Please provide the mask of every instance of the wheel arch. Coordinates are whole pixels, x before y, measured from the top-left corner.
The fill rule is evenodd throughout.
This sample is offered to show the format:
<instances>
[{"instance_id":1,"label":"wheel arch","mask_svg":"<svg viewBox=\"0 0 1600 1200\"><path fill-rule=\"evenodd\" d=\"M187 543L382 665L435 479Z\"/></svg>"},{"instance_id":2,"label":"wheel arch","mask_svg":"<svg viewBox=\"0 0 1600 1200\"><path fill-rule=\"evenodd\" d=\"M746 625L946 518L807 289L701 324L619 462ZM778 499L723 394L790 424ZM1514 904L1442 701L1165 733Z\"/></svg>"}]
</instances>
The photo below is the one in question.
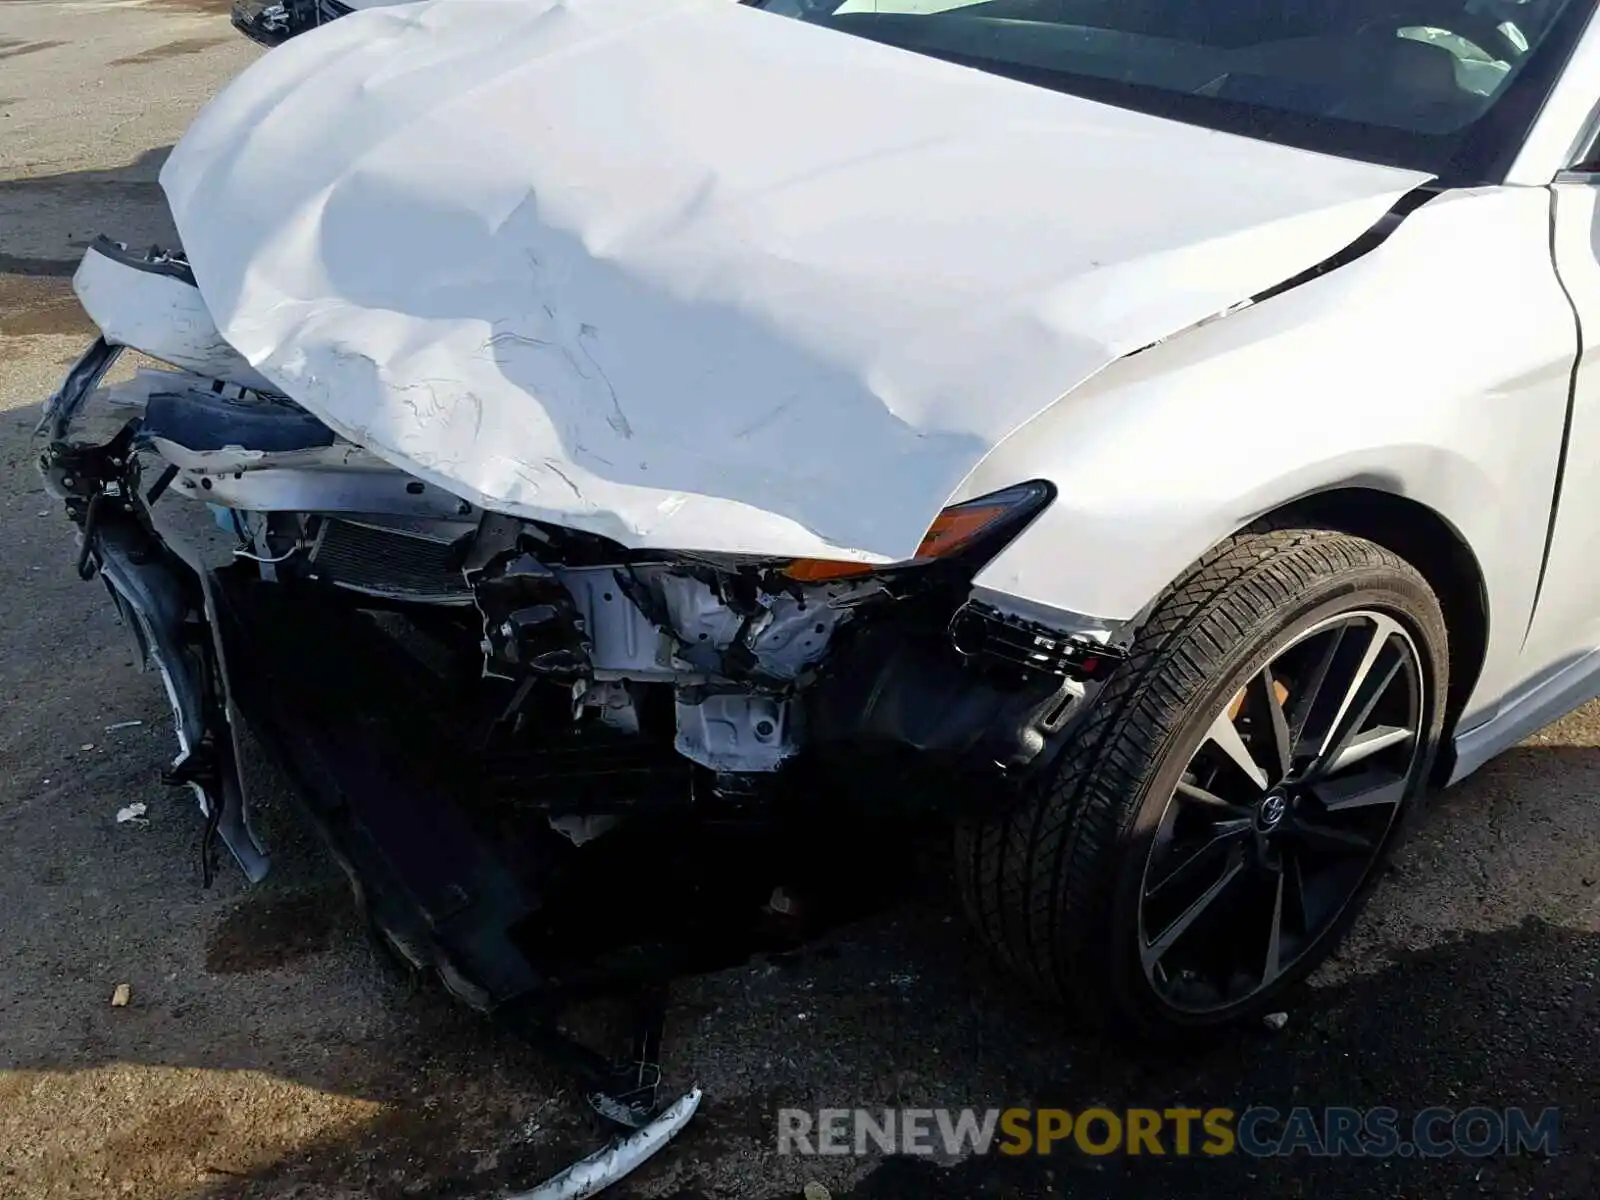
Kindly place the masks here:
<instances>
[{"instance_id":1,"label":"wheel arch","mask_svg":"<svg viewBox=\"0 0 1600 1200\"><path fill-rule=\"evenodd\" d=\"M1434 508L1411 498L1373 488L1341 487L1297 498L1274 509L1261 519L1276 525L1314 524L1371 541L1403 557L1425 577L1439 601L1450 639L1449 692L1446 699L1444 740L1434 772L1436 784L1448 779L1453 768L1452 742L1455 724L1475 690L1487 657L1491 617L1486 580L1479 559L1458 529Z\"/></svg>"}]
</instances>

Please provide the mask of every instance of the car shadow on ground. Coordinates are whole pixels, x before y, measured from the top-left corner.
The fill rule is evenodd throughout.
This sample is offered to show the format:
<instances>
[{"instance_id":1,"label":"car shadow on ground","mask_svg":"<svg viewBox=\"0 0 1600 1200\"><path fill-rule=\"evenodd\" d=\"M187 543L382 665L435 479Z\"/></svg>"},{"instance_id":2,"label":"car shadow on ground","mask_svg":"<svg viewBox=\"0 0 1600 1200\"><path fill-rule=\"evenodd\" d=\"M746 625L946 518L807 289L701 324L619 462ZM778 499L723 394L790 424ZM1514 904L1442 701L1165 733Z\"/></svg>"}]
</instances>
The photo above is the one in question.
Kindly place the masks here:
<instances>
[{"instance_id":1,"label":"car shadow on ground","mask_svg":"<svg viewBox=\"0 0 1600 1200\"><path fill-rule=\"evenodd\" d=\"M679 985L668 1052L675 1074L731 1051L763 1053L767 1077L730 1098L711 1091L702 1113L664 1158L614 1194L704 1200L713 1197L799 1198L804 1178L829 1180L835 1200L965 1200L970 1197L1154 1197L1479 1195L1568 1198L1596 1195L1595 1028L1600 937L1529 919L1507 930L1467 934L1420 952L1401 954L1380 970L1312 991L1282 1032L1246 1031L1182 1056L1108 1047L1079 1036L993 979L964 932L925 910L854 932L843 947L784 966L777 983L736 974ZM1554 1157L1445 1158L1191 1157L1090 1157L1069 1146L1048 1157L974 1157L955 1164L901 1156L841 1171L838 1160L802 1162L776 1157L778 1109L1004 1107L1015 1105L1083 1109L1306 1107L1396 1107L1405 1121L1425 1107L1561 1109L1560 1152ZM491 1183L527 1185L590 1143L572 1126L554 1154L501 1154L490 1172L463 1145L447 1100L432 1110L403 1102L359 1135L312 1145L250 1177L216 1182L201 1193L214 1200L309 1194L356 1184L376 1196L476 1197L492 1194ZM485 1058L503 1062L509 1048L441 1013L413 1050L418 1078L479 1070ZM753 1153L766 1160L725 1187L723 1157L746 1158ZM884 986L884 960L916 968L914 983ZM769 1021L767 1004L787 1012L790 1021ZM767 1002L740 1007L753 987Z\"/></svg>"},{"instance_id":2,"label":"car shadow on ground","mask_svg":"<svg viewBox=\"0 0 1600 1200\"><path fill-rule=\"evenodd\" d=\"M153 237L176 241L159 182L159 173L173 147L169 145L144 151L123 167L99 170L80 170L0 181L0 267L0 273L39 275L71 275L85 247L100 233L129 238L134 245ZM107 211L133 214L128 231L100 229L98 223Z\"/></svg>"},{"instance_id":3,"label":"car shadow on ground","mask_svg":"<svg viewBox=\"0 0 1600 1200\"><path fill-rule=\"evenodd\" d=\"M176 244L176 237L157 178L171 146L148 151L123 168L78 172L0 181L0 337L60 334L93 334L93 327L77 303L70 282L85 249L101 232L134 244ZM109 204L121 215L116 229L102 229L99 224Z\"/></svg>"},{"instance_id":4,"label":"car shadow on ground","mask_svg":"<svg viewBox=\"0 0 1600 1200\"><path fill-rule=\"evenodd\" d=\"M1073 1032L994 973L937 886L886 913L841 931L814 949L675 984L665 1054L670 1087L696 1079L708 1089L704 1109L676 1144L616 1196L797 1198L806 1180L824 1180L838 1198L1121 1197L1472 1195L1570 1198L1597 1195L1595 1061L1600 937L1527 916L1511 927L1453 934L1424 949L1390 951L1356 965L1346 961L1294 1006L1284 1031L1248 1030L1182 1054L1109 1046ZM540 1055L426 988L415 991L362 942L353 907L308 849L285 827L274 832L287 878L238 895L206 932L204 962L190 964L202 984L260 980L266 1004L275 978L343 959L343 970L366 970L386 1018L379 1033L341 1038L315 1034L317 1055L290 1028L228 1044L189 1042L189 1003L148 1006L102 1037L19 1066L46 1072L109 1060L191 1070L262 1073L379 1106L352 1127L243 1160L228 1138L229 1117L202 1103L159 1101L116 1137L112 1159L165 1157L200 1170L191 1194L209 1200L338 1196L469 1198L532 1184L599 1144L601 1133L565 1077ZM1018 1106L1089 1108L1393 1106L1408 1115L1429 1106L1562 1109L1558 1157L1331 1159L1089 1157L1071 1149L1046 1158L977 1157L952 1165L902 1157L867 1163L777 1156L779 1108ZM1519 774L1554 754L1585 775L1600 766L1600 751L1516 750L1495 769ZM1473 818L1454 802L1436 814L1424 832L1471 833ZM607 1029L607 1012L587 1008L572 1015L579 1032ZM1396 873L1426 889L1430 868L1404 857ZM1549 833L1501 820L1497 836L1517 840ZM1408 881L1397 878L1376 899L1381 907Z\"/></svg>"},{"instance_id":5,"label":"car shadow on ground","mask_svg":"<svg viewBox=\"0 0 1600 1200\"><path fill-rule=\"evenodd\" d=\"M1557 726L1439 798L1389 872L1347 951L1290 1010L1284 1030L1251 1029L1184 1053L1105 1045L1072 1029L999 976L973 942L936 872L916 894L796 955L769 958L674 984L664 1056L670 1090L701 1082L707 1102L680 1139L614 1196L780 1200L819 1180L836 1197L1149 1197L1481 1195L1572 1198L1596 1195L1596 1029L1600 1027L1600 752ZM98 1196L476 1198L530 1185L597 1145L601 1135L567 1077L537 1052L394 971L366 939L347 890L262 765L251 768L276 871L254 890L229 871L210 891L198 887L198 818L185 798L154 783L170 754L171 728L154 678L135 674L102 594L72 578L70 532L25 476L36 408L5 413L0 554L14 608L0 635L0 686L21 699L0 712L0 892L8 978L0 999L0 1193ZM1129 1108L1292 1106L1562 1108L1561 1153L1553 1157L1417 1159L1093 1157L1070 1151L1047 1158L813 1160L777 1154L778 1109L1001 1107ZM571 1013L575 1033L598 1036L616 1027L604 1005ZM134 798L149 804L145 824L112 822L111 812ZM108 1008L109 980L132 978L134 1003Z\"/></svg>"}]
</instances>

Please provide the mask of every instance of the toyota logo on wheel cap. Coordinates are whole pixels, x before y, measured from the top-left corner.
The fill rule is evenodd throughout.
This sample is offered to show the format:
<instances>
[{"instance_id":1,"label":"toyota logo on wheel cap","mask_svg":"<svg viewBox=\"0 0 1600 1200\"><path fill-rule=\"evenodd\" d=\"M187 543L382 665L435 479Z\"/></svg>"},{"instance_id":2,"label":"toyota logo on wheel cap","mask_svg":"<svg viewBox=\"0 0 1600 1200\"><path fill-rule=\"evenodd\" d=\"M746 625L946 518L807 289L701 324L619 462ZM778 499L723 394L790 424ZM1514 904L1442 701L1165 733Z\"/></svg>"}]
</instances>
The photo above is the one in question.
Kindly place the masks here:
<instances>
[{"instance_id":1,"label":"toyota logo on wheel cap","mask_svg":"<svg viewBox=\"0 0 1600 1200\"><path fill-rule=\"evenodd\" d=\"M1280 824L1287 812L1288 806L1284 795L1273 793L1264 798L1256 813L1256 828L1262 832L1270 832Z\"/></svg>"}]
</instances>

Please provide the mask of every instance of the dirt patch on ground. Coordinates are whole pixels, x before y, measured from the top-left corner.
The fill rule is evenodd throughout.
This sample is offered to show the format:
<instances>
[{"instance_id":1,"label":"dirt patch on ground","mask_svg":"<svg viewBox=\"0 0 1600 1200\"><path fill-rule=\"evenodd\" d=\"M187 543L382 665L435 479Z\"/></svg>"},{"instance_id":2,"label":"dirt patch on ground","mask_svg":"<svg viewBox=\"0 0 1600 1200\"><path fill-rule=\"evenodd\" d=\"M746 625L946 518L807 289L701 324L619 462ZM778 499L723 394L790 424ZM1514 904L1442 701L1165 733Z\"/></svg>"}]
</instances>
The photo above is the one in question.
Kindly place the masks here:
<instances>
[{"instance_id":1,"label":"dirt patch on ground","mask_svg":"<svg viewBox=\"0 0 1600 1200\"><path fill-rule=\"evenodd\" d=\"M63 335L78 333L93 334L94 327L74 295L69 278L75 264L66 264L60 274L0 274L0 336Z\"/></svg>"},{"instance_id":2,"label":"dirt patch on ground","mask_svg":"<svg viewBox=\"0 0 1600 1200\"><path fill-rule=\"evenodd\" d=\"M172 41L135 54L111 60L110 65L117 66L153 63L183 56L197 54L231 40L226 37L191 37Z\"/></svg>"},{"instance_id":3,"label":"dirt patch on ground","mask_svg":"<svg viewBox=\"0 0 1600 1200\"><path fill-rule=\"evenodd\" d=\"M270 1168L304 1144L353 1141L382 1111L379 1105L250 1072L180 1069L113 1064L86 1070L15 1072L0 1079L0 1191L8 1198L172 1200L208 1195L214 1188ZM40 1139L9 1120L12 1112L29 1112L49 1120L54 1136ZM281 1110L291 1114L287 1126L277 1114Z\"/></svg>"},{"instance_id":4,"label":"dirt patch on ground","mask_svg":"<svg viewBox=\"0 0 1600 1200\"><path fill-rule=\"evenodd\" d=\"M77 260L68 260L17 256L0 253L0 275L35 277L70 277L76 270Z\"/></svg>"},{"instance_id":5,"label":"dirt patch on ground","mask_svg":"<svg viewBox=\"0 0 1600 1200\"><path fill-rule=\"evenodd\" d=\"M328 949L336 924L347 914L348 904L341 895L322 891L250 896L226 915L212 936L206 950L206 970L213 974L241 974L276 969Z\"/></svg>"},{"instance_id":6,"label":"dirt patch on ground","mask_svg":"<svg viewBox=\"0 0 1600 1200\"><path fill-rule=\"evenodd\" d=\"M16 39L0 38L0 60L39 52L63 45L63 41L55 40L49 40L29 42Z\"/></svg>"}]
</instances>

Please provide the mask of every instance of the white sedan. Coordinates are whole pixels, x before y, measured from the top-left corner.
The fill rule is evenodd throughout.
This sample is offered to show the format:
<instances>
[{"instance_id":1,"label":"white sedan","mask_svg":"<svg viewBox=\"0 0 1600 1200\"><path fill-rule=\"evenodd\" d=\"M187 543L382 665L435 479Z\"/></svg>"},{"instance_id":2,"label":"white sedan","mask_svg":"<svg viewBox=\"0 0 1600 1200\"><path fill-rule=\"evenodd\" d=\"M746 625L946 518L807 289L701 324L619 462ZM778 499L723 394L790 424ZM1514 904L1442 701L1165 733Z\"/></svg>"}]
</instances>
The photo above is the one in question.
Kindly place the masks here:
<instances>
[{"instance_id":1,"label":"white sedan","mask_svg":"<svg viewBox=\"0 0 1600 1200\"><path fill-rule=\"evenodd\" d=\"M978 931L1016 973L1115 1033L1179 1036L1269 1011L1332 950L1422 798L1600 691L1600 258L1600 32L1592 0L764 0L423 0L360 10L266 54L202 113L162 172L183 250L147 255L99 242L76 276L79 296L104 333L50 403L43 468L83 533L82 573L102 575L168 684L181 736L175 770L250 875L266 871L233 763L239 712L279 743L360 878L390 939L489 1008L534 989L548 962L523 932L587 866L616 873L628 846L730 816L790 840L823 828L835 853L869 828L937 815L955 825L960 888ZM160 512L206 500L236 545L226 566L179 548ZM364 638L399 621L432 647L422 676L389 667ZM726 912L770 894L751 857L725 852ZM172 367L102 384L120 346Z\"/></svg>"}]
</instances>

